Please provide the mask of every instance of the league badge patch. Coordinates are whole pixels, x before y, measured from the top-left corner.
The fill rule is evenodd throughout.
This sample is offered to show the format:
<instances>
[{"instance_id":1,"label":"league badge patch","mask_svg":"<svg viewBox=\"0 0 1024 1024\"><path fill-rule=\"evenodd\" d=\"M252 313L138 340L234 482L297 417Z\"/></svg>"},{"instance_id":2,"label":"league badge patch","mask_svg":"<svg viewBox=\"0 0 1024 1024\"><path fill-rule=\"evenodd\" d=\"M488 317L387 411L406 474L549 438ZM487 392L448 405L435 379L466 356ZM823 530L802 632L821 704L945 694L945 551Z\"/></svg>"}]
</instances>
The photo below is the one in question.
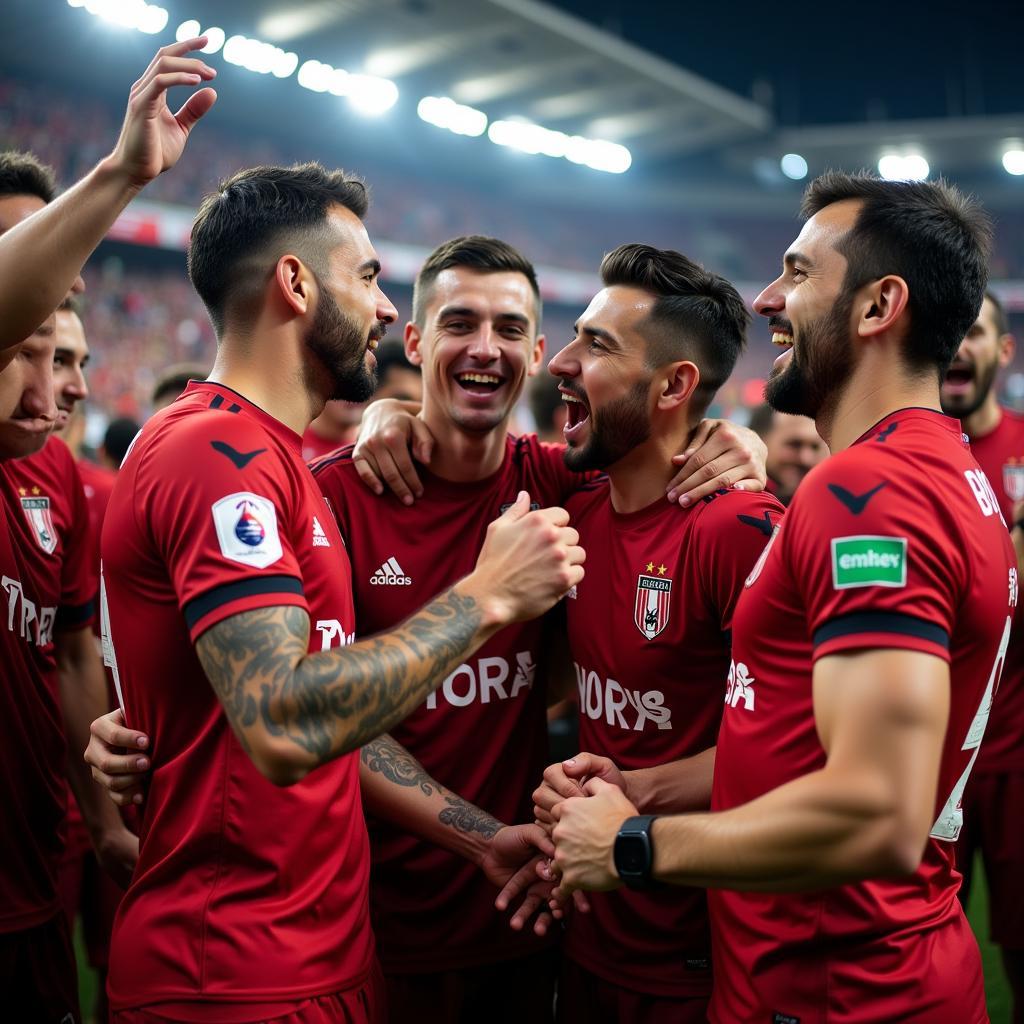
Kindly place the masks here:
<instances>
[{"instance_id":1,"label":"league badge patch","mask_svg":"<svg viewBox=\"0 0 1024 1024\"><path fill-rule=\"evenodd\" d=\"M1011 458L1003 467L1002 474L1004 491L1011 500L1015 502L1024 499L1024 459Z\"/></svg>"},{"instance_id":2,"label":"league badge patch","mask_svg":"<svg viewBox=\"0 0 1024 1024\"><path fill-rule=\"evenodd\" d=\"M47 554L51 554L55 551L57 544L57 537L52 518L49 496L38 494L38 488L33 488L33 496L23 496L19 499L36 541Z\"/></svg>"},{"instance_id":3,"label":"league badge patch","mask_svg":"<svg viewBox=\"0 0 1024 1024\"><path fill-rule=\"evenodd\" d=\"M656 570L652 562L647 564L647 573L658 573L655 575L639 574L637 585L634 612L634 621L638 629L648 640L652 640L666 628L670 614L670 596L673 580L664 576L667 567L659 565Z\"/></svg>"},{"instance_id":4,"label":"league badge patch","mask_svg":"<svg viewBox=\"0 0 1024 1024\"><path fill-rule=\"evenodd\" d=\"M272 564L282 557L282 548L278 531L276 509L271 501L261 496L248 492L238 492L221 499L211 507L221 553L228 559L257 568L263 568Z\"/></svg>"}]
</instances>

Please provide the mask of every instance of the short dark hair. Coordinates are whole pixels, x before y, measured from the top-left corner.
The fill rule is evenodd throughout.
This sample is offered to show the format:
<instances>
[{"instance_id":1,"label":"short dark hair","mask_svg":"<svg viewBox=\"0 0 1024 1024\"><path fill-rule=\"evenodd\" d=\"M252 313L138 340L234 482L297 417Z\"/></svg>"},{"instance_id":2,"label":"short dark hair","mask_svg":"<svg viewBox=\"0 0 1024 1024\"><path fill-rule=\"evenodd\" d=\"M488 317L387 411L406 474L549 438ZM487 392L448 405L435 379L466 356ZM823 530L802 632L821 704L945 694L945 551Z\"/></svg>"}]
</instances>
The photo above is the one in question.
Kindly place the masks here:
<instances>
[{"instance_id":1,"label":"short dark hair","mask_svg":"<svg viewBox=\"0 0 1024 1024\"><path fill-rule=\"evenodd\" d=\"M413 321L421 327L433 284L441 272L447 269L462 267L481 273L515 272L523 274L527 278L535 299L535 322L539 330L542 313L541 297L534 266L514 247L499 239L485 236L473 235L458 237L441 244L428 256L416 277L413 294Z\"/></svg>"},{"instance_id":2,"label":"short dark hair","mask_svg":"<svg viewBox=\"0 0 1024 1024\"><path fill-rule=\"evenodd\" d=\"M1009 319L1002 301L998 297L991 289L986 289L984 296L991 304L993 308L993 318L998 337L1009 333L1010 329Z\"/></svg>"},{"instance_id":3,"label":"short dark hair","mask_svg":"<svg viewBox=\"0 0 1024 1024\"><path fill-rule=\"evenodd\" d=\"M752 410L748 425L763 441L772 430L775 413L774 408L767 402L763 402Z\"/></svg>"},{"instance_id":4,"label":"short dark hair","mask_svg":"<svg viewBox=\"0 0 1024 1024\"><path fill-rule=\"evenodd\" d=\"M316 274L326 274L326 257L330 239L325 227L331 205L342 205L362 220L369 206L368 189L362 180L341 170L328 171L318 163L312 162L288 167L260 166L240 171L220 184L218 190L205 197L193 225L188 256L188 272L193 284L207 308L218 336L223 332L229 307L242 307L261 298L266 275L282 253L292 248Z\"/></svg>"},{"instance_id":5,"label":"short dark hair","mask_svg":"<svg viewBox=\"0 0 1024 1024\"><path fill-rule=\"evenodd\" d=\"M0 153L0 197L20 195L29 195L38 197L47 205L56 197L56 180L54 171L51 167L43 163L32 153L10 150Z\"/></svg>"},{"instance_id":6,"label":"short dark hair","mask_svg":"<svg viewBox=\"0 0 1024 1024\"><path fill-rule=\"evenodd\" d=\"M133 440L140 430L140 425L133 419L126 417L113 419L108 425L104 435L103 446L105 453L116 465L120 466Z\"/></svg>"},{"instance_id":7,"label":"short dark hair","mask_svg":"<svg viewBox=\"0 0 1024 1024\"><path fill-rule=\"evenodd\" d=\"M642 328L647 345L646 357L649 366L656 367L675 360L692 359L700 369L700 380L692 405L699 411L705 410L717 390L729 377L746 342L745 334L751 318L742 297L730 282L674 250L659 250L648 245L633 243L621 246L604 256L600 269L603 285L634 287L655 294L656 300Z\"/></svg>"},{"instance_id":8,"label":"short dark hair","mask_svg":"<svg viewBox=\"0 0 1024 1024\"><path fill-rule=\"evenodd\" d=\"M191 380L205 380L208 374L207 368L198 363L181 363L171 365L161 372L155 382L151 396L151 404L156 405L168 396L172 396L176 399L185 389Z\"/></svg>"},{"instance_id":9,"label":"short dark hair","mask_svg":"<svg viewBox=\"0 0 1024 1024\"><path fill-rule=\"evenodd\" d=\"M853 227L838 241L836 248L848 261L844 290L848 293L889 274L901 276L908 285L910 318L904 355L911 369L934 368L941 380L968 330L976 320L985 292L992 231L991 221L978 203L944 181L887 181L866 173L851 174L831 171L812 181L804 195L801 213L806 219L835 203L852 199L862 204Z\"/></svg>"}]
</instances>

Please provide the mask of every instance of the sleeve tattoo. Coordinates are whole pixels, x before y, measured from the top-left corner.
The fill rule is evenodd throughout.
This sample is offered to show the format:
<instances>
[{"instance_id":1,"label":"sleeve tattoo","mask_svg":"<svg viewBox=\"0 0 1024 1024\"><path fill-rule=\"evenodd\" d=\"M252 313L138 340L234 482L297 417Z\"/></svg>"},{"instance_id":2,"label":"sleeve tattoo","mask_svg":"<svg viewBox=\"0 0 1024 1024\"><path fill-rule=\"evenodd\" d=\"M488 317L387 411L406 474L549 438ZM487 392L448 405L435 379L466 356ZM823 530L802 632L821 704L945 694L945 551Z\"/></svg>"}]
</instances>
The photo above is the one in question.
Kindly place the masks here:
<instances>
[{"instance_id":1,"label":"sleeve tattoo","mask_svg":"<svg viewBox=\"0 0 1024 1024\"><path fill-rule=\"evenodd\" d=\"M384 735L365 744L361 753L362 761L369 771L383 775L392 784L404 787L417 787L425 796L440 795L447 805L439 811L437 818L442 824L464 833L477 832L490 839L504 826L500 821L441 785L427 773L423 767L407 750L388 735Z\"/></svg>"},{"instance_id":2,"label":"sleeve tattoo","mask_svg":"<svg viewBox=\"0 0 1024 1024\"><path fill-rule=\"evenodd\" d=\"M391 632L343 648L308 654L309 618L303 608L281 606L240 613L217 624L199 638L195 650L240 742L251 750L254 730L262 729L271 736L292 742L316 765L367 743L407 715L459 664L473 643L483 616L475 601L450 589Z\"/></svg>"}]
</instances>

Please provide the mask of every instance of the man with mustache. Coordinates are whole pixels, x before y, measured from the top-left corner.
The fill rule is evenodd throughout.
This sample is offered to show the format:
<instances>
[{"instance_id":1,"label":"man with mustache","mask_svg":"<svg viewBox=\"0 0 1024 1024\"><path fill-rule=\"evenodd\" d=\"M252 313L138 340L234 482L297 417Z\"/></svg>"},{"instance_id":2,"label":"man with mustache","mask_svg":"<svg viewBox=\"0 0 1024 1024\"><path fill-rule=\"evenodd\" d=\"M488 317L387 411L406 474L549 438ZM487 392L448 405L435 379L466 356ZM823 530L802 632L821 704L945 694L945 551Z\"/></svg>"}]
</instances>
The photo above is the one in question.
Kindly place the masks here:
<instances>
[{"instance_id":1,"label":"man with mustache","mask_svg":"<svg viewBox=\"0 0 1024 1024\"><path fill-rule=\"evenodd\" d=\"M1019 614L1012 630L1003 676L995 696L985 738L964 797L965 823L958 849L960 867L966 878L960 895L965 906L975 853L981 850L989 893L991 939L1000 946L1003 964L1013 993L1016 1020L1024 1013L1024 864L1024 832L1018 827L1024 808L1024 631ZM973 453L993 487L1020 561L1024 548L1024 504L1024 419L998 404L995 384L998 371L1011 363L1015 347L1004 308L998 298L988 290L976 321L969 328L944 380L941 397L944 412L960 419Z\"/></svg>"},{"instance_id":2,"label":"man with mustache","mask_svg":"<svg viewBox=\"0 0 1024 1024\"><path fill-rule=\"evenodd\" d=\"M834 454L806 477L737 604L725 712L716 750L711 813L643 817L619 787L596 777L585 784L586 798L570 798L554 808L557 863L563 874L562 891L658 882L709 886L715 977L710 1017L717 1024L752 1021L979 1022L986 1019L979 952L958 901L954 846L962 821L961 803L1004 663L1018 591L1016 559L992 488L971 455L958 423L940 414L940 384L981 305L986 281L989 221L974 203L943 183L887 182L832 172L811 183L804 198L805 227L785 256L783 273L755 301L784 351L774 366L765 397L780 411L811 416ZM693 774L680 762L677 785Z\"/></svg>"}]
</instances>

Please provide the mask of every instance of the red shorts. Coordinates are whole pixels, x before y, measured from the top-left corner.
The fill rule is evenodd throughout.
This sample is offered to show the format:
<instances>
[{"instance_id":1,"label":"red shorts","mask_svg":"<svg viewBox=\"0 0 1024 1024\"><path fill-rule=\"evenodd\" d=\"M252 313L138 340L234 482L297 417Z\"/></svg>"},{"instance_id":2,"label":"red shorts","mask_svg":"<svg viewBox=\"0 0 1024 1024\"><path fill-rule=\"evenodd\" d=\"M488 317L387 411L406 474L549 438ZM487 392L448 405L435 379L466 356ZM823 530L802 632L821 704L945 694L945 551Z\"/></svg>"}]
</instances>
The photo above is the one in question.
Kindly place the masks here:
<instances>
[{"instance_id":1,"label":"red shorts","mask_svg":"<svg viewBox=\"0 0 1024 1024\"><path fill-rule=\"evenodd\" d=\"M559 955L552 949L521 958L457 970L427 974L386 974L388 1017L390 1024L548 1024L553 1020L554 989Z\"/></svg>"},{"instance_id":2,"label":"red shorts","mask_svg":"<svg viewBox=\"0 0 1024 1024\"><path fill-rule=\"evenodd\" d=\"M556 1017L558 1024L706 1024L709 996L675 998L646 994L614 984L586 970L568 957L564 957L559 981Z\"/></svg>"},{"instance_id":3,"label":"red shorts","mask_svg":"<svg viewBox=\"0 0 1024 1024\"><path fill-rule=\"evenodd\" d=\"M197 1021L244 1021L248 1024L386 1024L383 978L376 964L370 976L362 986L333 994L301 1000L291 1009L268 1016L253 1017L244 1004L219 1004L205 1003L194 1012L178 1012L169 1003L166 1008L156 1006L110 1012L110 1024L193 1024Z\"/></svg>"},{"instance_id":4,"label":"red shorts","mask_svg":"<svg viewBox=\"0 0 1024 1024\"><path fill-rule=\"evenodd\" d=\"M964 825L958 847L958 865L965 876L965 900L975 851L981 850L989 893L990 937L994 943L1011 950L1024 950L1024 799L1024 772L972 775L963 799Z\"/></svg>"},{"instance_id":5,"label":"red shorts","mask_svg":"<svg viewBox=\"0 0 1024 1024\"><path fill-rule=\"evenodd\" d=\"M0 986L3 1019L36 1024L78 1024L80 1018L76 964L66 920L61 912L49 921L32 929L0 934Z\"/></svg>"}]
</instances>

